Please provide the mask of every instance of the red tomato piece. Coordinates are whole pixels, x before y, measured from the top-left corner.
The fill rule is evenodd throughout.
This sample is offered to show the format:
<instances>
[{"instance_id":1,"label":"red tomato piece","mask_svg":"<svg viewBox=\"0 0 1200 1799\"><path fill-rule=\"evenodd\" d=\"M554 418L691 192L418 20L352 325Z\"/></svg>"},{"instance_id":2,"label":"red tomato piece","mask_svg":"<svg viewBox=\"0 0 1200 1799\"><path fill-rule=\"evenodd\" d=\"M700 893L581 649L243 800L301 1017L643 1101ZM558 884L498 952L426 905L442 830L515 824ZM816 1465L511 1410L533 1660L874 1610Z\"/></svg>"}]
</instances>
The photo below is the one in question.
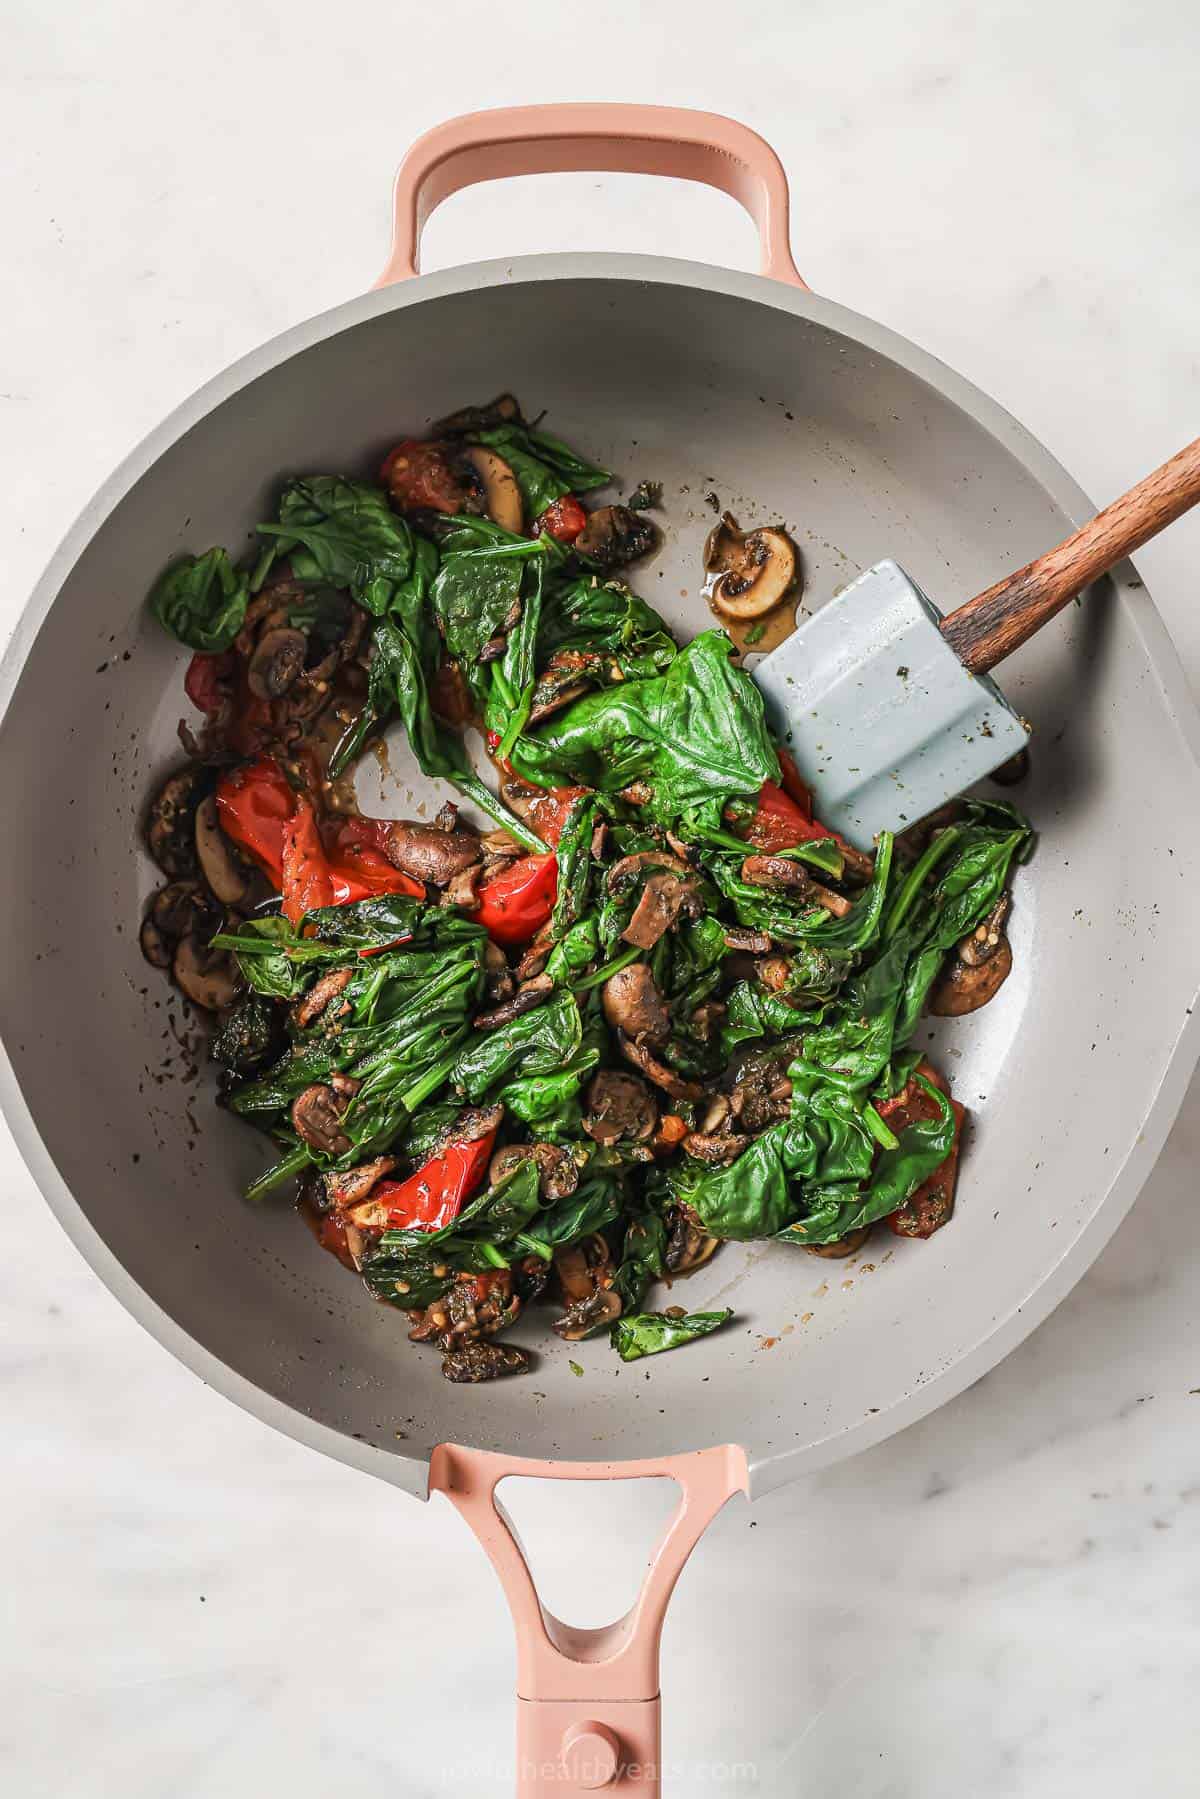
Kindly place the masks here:
<instances>
[{"instance_id":1,"label":"red tomato piece","mask_svg":"<svg viewBox=\"0 0 1200 1799\"><path fill-rule=\"evenodd\" d=\"M432 510L448 514L460 513L468 496L466 488L452 470L446 445L434 441L404 440L389 453L380 470L380 479L388 489L395 504L403 510Z\"/></svg>"},{"instance_id":2,"label":"red tomato piece","mask_svg":"<svg viewBox=\"0 0 1200 1799\"><path fill-rule=\"evenodd\" d=\"M782 748L777 751L780 768L780 785L787 797L797 805L807 819L811 821L813 815L812 792L801 776L794 760L787 750Z\"/></svg>"},{"instance_id":3,"label":"red tomato piece","mask_svg":"<svg viewBox=\"0 0 1200 1799\"><path fill-rule=\"evenodd\" d=\"M405 1181L382 1180L373 1187L368 1203L375 1219L377 1207L380 1228L435 1230L455 1220L465 1202L481 1184L489 1163L496 1134L494 1129L485 1136L467 1144L450 1144Z\"/></svg>"},{"instance_id":4,"label":"red tomato piece","mask_svg":"<svg viewBox=\"0 0 1200 1799\"><path fill-rule=\"evenodd\" d=\"M298 795L294 815L284 825L281 891L283 915L295 926L308 911L335 904L334 884L321 840L312 806L306 797Z\"/></svg>"},{"instance_id":5,"label":"red tomato piece","mask_svg":"<svg viewBox=\"0 0 1200 1799\"><path fill-rule=\"evenodd\" d=\"M231 650L219 654L195 653L186 671L184 685L187 697L198 710L210 717L219 714L230 696L232 679L237 665L237 658Z\"/></svg>"},{"instance_id":6,"label":"red tomato piece","mask_svg":"<svg viewBox=\"0 0 1200 1799\"><path fill-rule=\"evenodd\" d=\"M494 941L505 947L528 943L551 916L557 893L557 863L554 855L530 855L517 860L478 889L479 907L472 917L484 926Z\"/></svg>"},{"instance_id":7,"label":"red tomato piece","mask_svg":"<svg viewBox=\"0 0 1200 1799\"><path fill-rule=\"evenodd\" d=\"M422 884L393 867L382 848L386 841L387 821L363 818L355 815L345 815L324 821L322 834L336 888L347 887L349 899L363 898L370 894L397 893L423 899L425 890ZM348 903L344 898L335 897L334 904Z\"/></svg>"},{"instance_id":8,"label":"red tomato piece","mask_svg":"<svg viewBox=\"0 0 1200 1799\"><path fill-rule=\"evenodd\" d=\"M584 787L565 787L541 791L527 802L525 809L527 821L536 833L547 844L556 849L573 803L589 791Z\"/></svg>"},{"instance_id":9,"label":"red tomato piece","mask_svg":"<svg viewBox=\"0 0 1200 1799\"><path fill-rule=\"evenodd\" d=\"M587 512L573 495L567 494L551 503L536 522L533 535L544 533L559 542L573 543L587 524Z\"/></svg>"},{"instance_id":10,"label":"red tomato piece","mask_svg":"<svg viewBox=\"0 0 1200 1799\"><path fill-rule=\"evenodd\" d=\"M285 827L295 811L296 794L276 762L268 757L260 757L257 761L234 769L221 776L216 789L216 801L220 826L225 834L256 861L278 888L282 880Z\"/></svg>"}]
</instances>

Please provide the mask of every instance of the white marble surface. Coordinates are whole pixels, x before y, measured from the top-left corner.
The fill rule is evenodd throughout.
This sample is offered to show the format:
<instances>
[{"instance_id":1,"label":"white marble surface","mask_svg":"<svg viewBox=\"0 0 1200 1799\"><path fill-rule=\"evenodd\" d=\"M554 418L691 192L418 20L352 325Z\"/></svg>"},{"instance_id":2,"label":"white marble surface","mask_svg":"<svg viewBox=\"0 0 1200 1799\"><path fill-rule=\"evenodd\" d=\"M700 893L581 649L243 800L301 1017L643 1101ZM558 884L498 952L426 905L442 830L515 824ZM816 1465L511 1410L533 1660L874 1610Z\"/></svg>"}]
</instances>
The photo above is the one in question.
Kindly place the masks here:
<instances>
[{"instance_id":1,"label":"white marble surface","mask_svg":"<svg viewBox=\"0 0 1200 1799\"><path fill-rule=\"evenodd\" d=\"M502 12L454 0L433 7L123 0L2 0L0 382L1 623L8 627L58 535L117 458L195 384L262 338L370 282L382 259L390 166L415 132L458 110L525 99L619 97L715 107L747 118L774 140L794 178L796 259L811 283L930 346L1008 404L1103 498L1200 430L1196 297L1200 284L1200 34L1193 0L893 0L759 0L743 25L711 0L576 9L518 0ZM1144 1197L1093 1271L1051 1321L975 1390L887 1445L718 1522L681 1585L666 1632L667 1756L686 1765L674 1793L875 1799L1123 1799L1133 1783L1165 1799L1196 1792L1200 1480L1200 1339L1198 1335L1200 1088L1196 1088ZM478 1550L442 1502L424 1508L272 1434L201 1387L131 1322L66 1243L5 1140L1 1374L7 1454L0 1501L5 1557L0 1790L16 1799L194 1799L507 1793L511 1663L507 1618ZM632 179L588 178L458 198L429 229L428 264L568 245L663 250L745 264L752 235L729 203L695 191L662 203ZM551 1594L649 1537L651 1502L608 1494L587 1512L589 1541L558 1531L540 1495L521 1514L548 1557ZM1200 677L1200 519L1189 520L1140 559L1194 678Z\"/></svg>"}]
</instances>

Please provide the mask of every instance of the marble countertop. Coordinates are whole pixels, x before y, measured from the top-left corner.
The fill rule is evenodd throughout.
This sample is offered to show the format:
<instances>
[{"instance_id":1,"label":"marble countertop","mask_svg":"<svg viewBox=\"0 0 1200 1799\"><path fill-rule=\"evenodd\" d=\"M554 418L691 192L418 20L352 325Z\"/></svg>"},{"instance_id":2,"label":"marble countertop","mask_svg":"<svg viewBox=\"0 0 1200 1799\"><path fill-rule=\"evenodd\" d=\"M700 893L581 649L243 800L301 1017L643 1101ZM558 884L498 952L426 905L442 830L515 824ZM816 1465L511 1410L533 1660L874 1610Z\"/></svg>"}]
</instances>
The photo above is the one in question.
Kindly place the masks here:
<instances>
[{"instance_id":1,"label":"marble countertop","mask_svg":"<svg viewBox=\"0 0 1200 1799\"><path fill-rule=\"evenodd\" d=\"M895 326L969 375L1032 427L1099 500L1113 495L1200 429L1196 296L1200 288L1200 44L1191 0L1004 0L972 10L953 0L847 0L837 8L763 0L739 23L709 0L599 7L586 20L535 0L497 20L465 0L441 0L435 16L367 0L335 17L307 0L198 8L130 0L47 9L13 0L0 75L0 133L8 177L0 201L8 275L0 297L0 520L6 563L0 626L8 628L62 530L117 459L198 382L265 337L370 283L382 261L391 166L416 132L457 111L521 100L618 97L709 107L744 117L773 140L793 176L795 260L814 287ZM1200 1457L1199 1209L1200 1086L1195 1086L1144 1196L1097 1264L1053 1318L975 1389L876 1450L719 1519L683 1579L665 1631L666 1754L677 1793L774 1798L829 1791L859 1799L1123 1799L1133 1781L1165 1799L1196 1792ZM1 1384L8 1452L0 1502L6 1558L0 1789L23 1799L222 1799L270 1790L301 1799L508 1793L512 1658L507 1614L480 1552L443 1501L424 1507L270 1432L204 1388L126 1317L64 1238L4 1137ZM655 205L636 178L592 176L458 197L427 232L427 266L548 247L652 250L747 266L753 235L731 203L697 189ZM533 1492L520 1512L551 1600L609 1572L628 1589L657 1515L656 1494L606 1493L561 1513L558 1494ZM1195 682L1200 676L1200 517L1189 518L1138 559Z\"/></svg>"}]
</instances>

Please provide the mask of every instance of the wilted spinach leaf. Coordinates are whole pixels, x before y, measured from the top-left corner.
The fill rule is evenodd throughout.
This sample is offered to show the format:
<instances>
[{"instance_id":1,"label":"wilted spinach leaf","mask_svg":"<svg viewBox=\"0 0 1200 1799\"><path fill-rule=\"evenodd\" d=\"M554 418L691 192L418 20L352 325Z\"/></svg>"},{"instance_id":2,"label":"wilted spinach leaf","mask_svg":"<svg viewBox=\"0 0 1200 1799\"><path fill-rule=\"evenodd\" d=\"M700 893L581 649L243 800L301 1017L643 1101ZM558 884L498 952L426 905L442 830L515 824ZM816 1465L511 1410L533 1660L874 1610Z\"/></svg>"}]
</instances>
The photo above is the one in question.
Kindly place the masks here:
<instances>
[{"instance_id":1,"label":"wilted spinach leaf","mask_svg":"<svg viewBox=\"0 0 1200 1799\"><path fill-rule=\"evenodd\" d=\"M730 1307L716 1311L697 1312L675 1318L664 1313L643 1313L619 1318L612 1328L612 1340L622 1360L628 1362L676 1348L713 1332L729 1321L733 1314Z\"/></svg>"},{"instance_id":2,"label":"wilted spinach leaf","mask_svg":"<svg viewBox=\"0 0 1200 1799\"><path fill-rule=\"evenodd\" d=\"M243 624L249 596L248 576L233 569L227 552L218 546L197 557L185 556L173 563L159 578L150 593L150 606L159 622L186 646L205 653L219 653L229 649Z\"/></svg>"}]
</instances>

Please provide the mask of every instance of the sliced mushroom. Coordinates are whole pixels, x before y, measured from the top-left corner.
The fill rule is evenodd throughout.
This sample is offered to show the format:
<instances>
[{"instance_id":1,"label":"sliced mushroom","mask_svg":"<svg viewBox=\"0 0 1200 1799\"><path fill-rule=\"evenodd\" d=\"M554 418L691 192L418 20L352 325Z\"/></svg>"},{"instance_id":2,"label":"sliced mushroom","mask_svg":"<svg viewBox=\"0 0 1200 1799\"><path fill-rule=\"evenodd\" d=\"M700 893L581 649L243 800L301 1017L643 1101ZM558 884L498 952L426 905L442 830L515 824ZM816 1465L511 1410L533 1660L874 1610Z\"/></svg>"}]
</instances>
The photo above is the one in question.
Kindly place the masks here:
<instances>
[{"instance_id":1,"label":"sliced mushroom","mask_svg":"<svg viewBox=\"0 0 1200 1799\"><path fill-rule=\"evenodd\" d=\"M212 778L204 769L189 768L168 778L159 789L152 802L147 822L146 837L149 852L164 874L173 880L191 879L196 875L198 866L195 841L194 813Z\"/></svg>"},{"instance_id":2,"label":"sliced mushroom","mask_svg":"<svg viewBox=\"0 0 1200 1799\"><path fill-rule=\"evenodd\" d=\"M786 1042L767 1050L752 1050L734 1065L733 1083L730 1094L732 1111L745 1129L755 1134L787 1116L790 1109L793 1089L786 1071L795 1049Z\"/></svg>"},{"instance_id":3,"label":"sliced mushroom","mask_svg":"<svg viewBox=\"0 0 1200 1799\"><path fill-rule=\"evenodd\" d=\"M773 946L771 937L764 931L728 926L724 928L724 940L727 948L755 956L768 954Z\"/></svg>"},{"instance_id":4,"label":"sliced mushroom","mask_svg":"<svg viewBox=\"0 0 1200 1799\"><path fill-rule=\"evenodd\" d=\"M631 1075L618 1071L602 1070L593 1077L585 1094L583 1129L596 1142L608 1146L622 1140L644 1142L654 1134L657 1118L657 1109L653 1097L642 1081Z\"/></svg>"},{"instance_id":5,"label":"sliced mushroom","mask_svg":"<svg viewBox=\"0 0 1200 1799\"><path fill-rule=\"evenodd\" d=\"M215 797L209 794L195 809L195 845L201 873L215 897L226 905L237 905L244 899L249 885L248 875L235 856L233 849L219 826Z\"/></svg>"},{"instance_id":6,"label":"sliced mushroom","mask_svg":"<svg viewBox=\"0 0 1200 1799\"><path fill-rule=\"evenodd\" d=\"M531 726L544 720L587 692L591 683L586 674L597 658L576 650L559 650L553 654L534 687L528 722Z\"/></svg>"},{"instance_id":7,"label":"sliced mushroom","mask_svg":"<svg viewBox=\"0 0 1200 1799\"><path fill-rule=\"evenodd\" d=\"M323 1154L343 1155L350 1147L350 1142L342 1130L341 1122L344 1105L331 1086L315 1083L304 1090L294 1101L291 1108L291 1123L302 1141Z\"/></svg>"},{"instance_id":8,"label":"sliced mushroom","mask_svg":"<svg viewBox=\"0 0 1200 1799\"><path fill-rule=\"evenodd\" d=\"M717 1133L691 1132L682 1140L682 1147L685 1153L691 1157L712 1166L724 1166L734 1161L751 1142L750 1136L725 1132Z\"/></svg>"},{"instance_id":9,"label":"sliced mushroom","mask_svg":"<svg viewBox=\"0 0 1200 1799\"><path fill-rule=\"evenodd\" d=\"M523 982L533 978L542 972L554 946L552 923L548 921L538 932L520 957L515 973L518 981Z\"/></svg>"},{"instance_id":10,"label":"sliced mushroom","mask_svg":"<svg viewBox=\"0 0 1200 1799\"><path fill-rule=\"evenodd\" d=\"M636 880L649 873L662 870L674 872L684 877L692 876L694 872L690 863L669 851L652 849L633 853L620 858L609 870L606 879L608 891L615 895L632 886Z\"/></svg>"},{"instance_id":11,"label":"sliced mushroom","mask_svg":"<svg viewBox=\"0 0 1200 1799\"><path fill-rule=\"evenodd\" d=\"M812 878L807 869L799 862L787 857L767 855L753 855L745 858L741 866L741 879L745 883L793 893L804 893L813 886Z\"/></svg>"},{"instance_id":12,"label":"sliced mushroom","mask_svg":"<svg viewBox=\"0 0 1200 1799\"><path fill-rule=\"evenodd\" d=\"M607 1242L600 1233L594 1233L573 1244L560 1247L554 1252L554 1265L564 1297L569 1303L585 1297L602 1284L610 1268L610 1255Z\"/></svg>"},{"instance_id":13,"label":"sliced mushroom","mask_svg":"<svg viewBox=\"0 0 1200 1799\"><path fill-rule=\"evenodd\" d=\"M292 1008L292 1018L297 1029L303 1030L310 1026L345 989L353 978L353 970L349 968L330 970L315 982L313 986Z\"/></svg>"},{"instance_id":14,"label":"sliced mushroom","mask_svg":"<svg viewBox=\"0 0 1200 1799\"><path fill-rule=\"evenodd\" d=\"M1011 947L1006 936L993 956L986 962L972 966L956 955L930 991L929 1010L934 1016L964 1016L979 1009L990 1001L1011 973L1013 962Z\"/></svg>"},{"instance_id":15,"label":"sliced mushroom","mask_svg":"<svg viewBox=\"0 0 1200 1799\"><path fill-rule=\"evenodd\" d=\"M460 1273L443 1299L448 1324L438 1339L439 1347L450 1351L462 1344L497 1335L515 1321L521 1311L521 1299L514 1293L510 1270L493 1271L481 1277L471 1273Z\"/></svg>"},{"instance_id":16,"label":"sliced mushroom","mask_svg":"<svg viewBox=\"0 0 1200 1799\"><path fill-rule=\"evenodd\" d=\"M680 1206L670 1219L664 1258L665 1272L673 1277L689 1274L709 1260L719 1246L719 1239L704 1232L684 1208Z\"/></svg>"},{"instance_id":17,"label":"sliced mushroom","mask_svg":"<svg viewBox=\"0 0 1200 1799\"><path fill-rule=\"evenodd\" d=\"M1010 907L1010 896L1005 893L988 918L958 944L952 959L931 988L928 1010L936 1016L962 1016L973 1012L989 1002L1011 973L1013 962L1012 949L1003 927Z\"/></svg>"},{"instance_id":18,"label":"sliced mushroom","mask_svg":"<svg viewBox=\"0 0 1200 1799\"><path fill-rule=\"evenodd\" d=\"M694 918L700 910L698 890L694 877L683 878L671 871L660 871L647 880L629 924L622 934L623 940L645 950L652 949L683 911Z\"/></svg>"},{"instance_id":19,"label":"sliced mushroom","mask_svg":"<svg viewBox=\"0 0 1200 1799\"><path fill-rule=\"evenodd\" d=\"M234 961L225 951L213 951L194 934L189 934L179 941L172 963L173 978L188 998L204 1010L219 1011L231 1006L237 998L241 987L240 976Z\"/></svg>"},{"instance_id":20,"label":"sliced mushroom","mask_svg":"<svg viewBox=\"0 0 1200 1799\"><path fill-rule=\"evenodd\" d=\"M530 1364L529 1354L514 1345L491 1342L470 1343L443 1356L441 1371L445 1378L454 1383L475 1384L523 1372Z\"/></svg>"},{"instance_id":21,"label":"sliced mushroom","mask_svg":"<svg viewBox=\"0 0 1200 1799\"><path fill-rule=\"evenodd\" d=\"M549 975L540 974L518 988L516 994L500 1006L488 1012L477 1014L473 1022L475 1030L492 1030L508 1024L518 1017L542 1004L554 990L554 983Z\"/></svg>"},{"instance_id":22,"label":"sliced mushroom","mask_svg":"<svg viewBox=\"0 0 1200 1799\"><path fill-rule=\"evenodd\" d=\"M621 1316L622 1304L619 1296L612 1288L599 1288L570 1304L561 1318L552 1321L551 1327L558 1336L569 1343L581 1341L615 1322Z\"/></svg>"},{"instance_id":23,"label":"sliced mushroom","mask_svg":"<svg viewBox=\"0 0 1200 1799\"><path fill-rule=\"evenodd\" d=\"M696 1103L704 1097L704 1089L698 1084L684 1078L657 1057L645 1043L636 1042L619 1028L616 1034L622 1054L650 1080L679 1102Z\"/></svg>"},{"instance_id":24,"label":"sliced mushroom","mask_svg":"<svg viewBox=\"0 0 1200 1799\"><path fill-rule=\"evenodd\" d=\"M220 929L223 920L221 911L195 881L175 881L160 889L151 901L140 931L140 943L145 959L158 969L170 968L178 941L194 931L205 943Z\"/></svg>"},{"instance_id":25,"label":"sliced mushroom","mask_svg":"<svg viewBox=\"0 0 1200 1799\"><path fill-rule=\"evenodd\" d=\"M483 863L476 863L452 876L445 890L442 903L468 911L478 910L479 902L477 887L484 873Z\"/></svg>"},{"instance_id":26,"label":"sliced mushroom","mask_svg":"<svg viewBox=\"0 0 1200 1799\"><path fill-rule=\"evenodd\" d=\"M869 1236L872 1227L868 1225L850 1231L845 1237L823 1244L799 1245L810 1253L826 1259L842 1259L857 1253Z\"/></svg>"},{"instance_id":27,"label":"sliced mushroom","mask_svg":"<svg viewBox=\"0 0 1200 1799\"><path fill-rule=\"evenodd\" d=\"M396 1157L384 1155L346 1171L327 1173L323 1178L324 1201L327 1208L342 1209L359 1204L367 1199L377 1182L397 1167Z\"/></svg>"},{"instance_id":28,"label":"sliced mushroom","mask_svg":"<svg viewBox=\"0 0 1200 1799\"><path fill-rule=\"evenodd\" d=\"M492 1158L489 1169L489 1182L493 1185L526 1160L533 1160L538 1168L540 1198L547 1200L556 1200L566 1197L577 1189L579 1168L572 1154L566 1148L546 1142L509 1145L499 1150Z\"/></svg>"},{"instance_id":29,"label":"sliced mushroom","mask_svg":"<svg viewBox=\"0 0 1200 1799\"><path fill-rule=\"evenodd\" d=\"M259 638L246 668L246 679L250 692L260 700L275 700L287 693L304 669L308 650L308 641L305 633L288 625L282 625L264 632Z\"/></svg>"},{"instance_id":30,"label":"sliced mushroom","mask_svg":"<svg viewBox=\"0 0 1200 1799\"><path fill-rule=\"evenodd\" d=\"M480 840L476 834L465 829L445 831L432 826L409 821L397 821L389 825L384 836L384 851L393 865L413 878L441 887L480 859Z\"/></svg>"},{"instance_id":31,"label":"sliced mushroom","mask_svg":"<svg viewBox=\"0 0 1200 1799\"><path fill-rule=\"evenodd\" d=\"M523 528L524 516L521 493L511 467L495 452L483 446L470 446L462 452L461 459L481 486L487 515L495 524L515 535L520 534Z\"/></svg>"},{"instance_id":32,"label":"sliced mushroom","mask_svg":"<svg viewBox=\"0 0 1200 1799\"><path fill-rule=\"evenodd\" d=\"M741 622L759 618L774 609L794 585L797 572L796 550L781 528L759 528L743 534L731 514L726 512L711 532L705 546L704 565L710 576L710 598L718 613Z\"/></svg>"},{"instance_id":33,"label":"sliced mushroom","mask_svg":"<svg viewBox=\"0 0 1200 1799\"><path fill-rule=\"evenodd\" d=\"M605 1018L611 1029L621 1031L634 1041L645 1040L656 1043L664 1041L670 1031L670 1017L647 963L637 962L613 974L602 988L602 1005Z\"/></svg>"},{"instance_id":34,"label":"sliced mushroom","mask_svg":"<svg viewBox=\"0 0 1200 1799\"><path fill-rule=\"evenodd\" d=\"M502 948L489 937L484 946L485 995L496 1005L511 997L515 989L515 982Z\"/></svg>"},{"instance_id":35,"label":"sliced mushroom","mask_svg":"<svg viewBox=\"0 0 1200 1799\"><path fill-rule=\"evenodd\" d=\"M622 505L600 507L590 513L587 524L574 541L574 549L606 569L618 567L643 557L656 547L658 540L658 529L645 515Z\"/></svg>"}]
</instances>

